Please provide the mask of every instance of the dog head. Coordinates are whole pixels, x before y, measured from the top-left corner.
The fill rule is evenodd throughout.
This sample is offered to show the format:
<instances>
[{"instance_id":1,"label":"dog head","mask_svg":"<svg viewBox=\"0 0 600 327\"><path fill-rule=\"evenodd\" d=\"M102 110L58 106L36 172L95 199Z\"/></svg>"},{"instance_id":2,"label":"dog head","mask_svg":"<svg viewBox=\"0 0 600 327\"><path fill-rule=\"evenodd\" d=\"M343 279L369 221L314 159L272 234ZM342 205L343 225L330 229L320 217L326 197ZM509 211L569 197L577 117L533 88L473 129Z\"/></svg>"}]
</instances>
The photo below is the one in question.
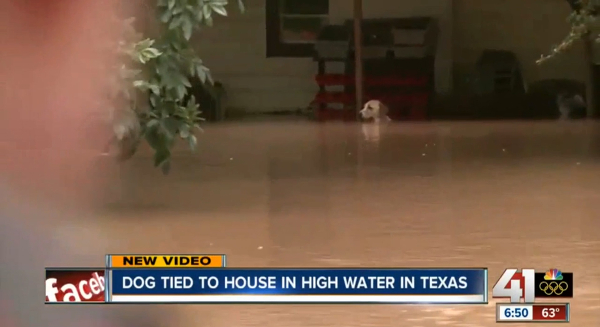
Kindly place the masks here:
<instances>
[{"instance_id":1,"label":"dog head","mask_svg":"<svg viewBox=\"0 0 600 327\"><path fill-rule=\"evenodd\" d=\"M384 105L381 101L377 100L371 100L364 104L363 109L359 113L363 119L372 119L376 121L385 120L390 120L387 116L389 110L387 106Z\"/></svg>"}]
</instances>

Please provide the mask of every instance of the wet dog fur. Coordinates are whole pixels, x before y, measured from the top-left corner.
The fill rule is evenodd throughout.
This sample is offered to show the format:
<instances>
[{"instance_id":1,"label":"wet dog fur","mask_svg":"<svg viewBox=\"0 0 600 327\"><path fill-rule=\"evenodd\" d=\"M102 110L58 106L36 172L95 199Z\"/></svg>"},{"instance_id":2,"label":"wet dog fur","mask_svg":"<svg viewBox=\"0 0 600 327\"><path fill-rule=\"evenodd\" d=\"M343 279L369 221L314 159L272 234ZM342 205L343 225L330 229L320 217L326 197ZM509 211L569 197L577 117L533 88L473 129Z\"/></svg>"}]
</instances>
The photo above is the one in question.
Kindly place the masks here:
<instances>
[{"instance_id":1,"label":"wet dog fur","mask_svg":"<svg viewBox=\"0 0 600 327\"><path fill-rule=\"evenodd\" d=\"M369 121L372 123L366 123L362 124L362 131L365 141L377 143L380 141L381 129L387 123L391 121L388 115L389 111L389 108L379 100L371 100L364 104L363 109L359 112L361 117L364 121Z\"/></svg>"},{"instance_id":2,"label":"wet dog fur","mask_svg":"<svg viewBox=\"0 0 600 327\"><path fill-rule=\"evenodd\" d=\"M379 100L371 100L366 102L362 110L359 112L362 118L366 120L371 120L376 123L387 122L392 120L388 117L389 108Z\"/></svg>"}]
</instances>

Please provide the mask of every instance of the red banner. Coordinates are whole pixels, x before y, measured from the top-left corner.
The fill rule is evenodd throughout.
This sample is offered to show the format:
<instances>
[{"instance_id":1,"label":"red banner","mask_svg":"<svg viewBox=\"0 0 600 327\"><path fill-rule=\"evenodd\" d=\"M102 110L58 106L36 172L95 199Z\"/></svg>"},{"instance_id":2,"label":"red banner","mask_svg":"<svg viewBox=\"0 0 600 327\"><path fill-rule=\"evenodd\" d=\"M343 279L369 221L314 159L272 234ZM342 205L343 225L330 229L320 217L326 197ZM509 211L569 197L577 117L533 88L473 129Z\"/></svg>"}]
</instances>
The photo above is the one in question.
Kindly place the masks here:
<instances>
[{"instance_id":1,"label":"red banner","mask_svg":"<svg viewBox=\"0 0 600 327\"><path fill-rule=\"evenodd\" d=\"M57 269L49 268L46 271L46 279L45 283L46 297L45 299L46 303L59 303L63 302L86 303L105 303L105 270L101 268L87 268L67 269L61 268Z\"/></svg>"}]
</instances>

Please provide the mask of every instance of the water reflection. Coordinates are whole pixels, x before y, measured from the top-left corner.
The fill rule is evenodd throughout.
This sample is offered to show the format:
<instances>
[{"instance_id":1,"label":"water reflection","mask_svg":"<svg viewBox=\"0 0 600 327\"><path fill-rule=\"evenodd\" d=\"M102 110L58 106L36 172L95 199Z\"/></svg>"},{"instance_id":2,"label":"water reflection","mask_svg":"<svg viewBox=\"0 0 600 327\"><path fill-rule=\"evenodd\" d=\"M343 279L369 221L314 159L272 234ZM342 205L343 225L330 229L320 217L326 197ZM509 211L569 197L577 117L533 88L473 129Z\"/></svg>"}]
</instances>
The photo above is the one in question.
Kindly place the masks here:
<instances>
[{"instance_id":1,"label":"water reflection","mask_svg":"<svg viewBox=\"0 0 600 327\"><path fill-rule=\"evenodd\" d=\"M507 266L545 270L553 266L576 273L577 286L572 304L572 320L579 326L597 326L600 322L600 303L599 198L600 172L597 158L600 147L596 125L586 123L494 123L392 124L380 130L378 138L364 139L363 126L301 123L256 124L209 126L200 138L200 152L196 155L178 154L171 177L165 178L152 167L148 158L141 155L120 169L120 182L110 195L102 229L115 231L114 252L199 252L226 253L232 266L350 266L391 267L488 266L493 282ZM493 326L495 310L492 302L489 306L438 307L416 306L318 306L314 305L266 306L177 306L181 326L390 326ZM139 232L135 237L124 231L133 225Z\"/></svg>"}]
</instances>

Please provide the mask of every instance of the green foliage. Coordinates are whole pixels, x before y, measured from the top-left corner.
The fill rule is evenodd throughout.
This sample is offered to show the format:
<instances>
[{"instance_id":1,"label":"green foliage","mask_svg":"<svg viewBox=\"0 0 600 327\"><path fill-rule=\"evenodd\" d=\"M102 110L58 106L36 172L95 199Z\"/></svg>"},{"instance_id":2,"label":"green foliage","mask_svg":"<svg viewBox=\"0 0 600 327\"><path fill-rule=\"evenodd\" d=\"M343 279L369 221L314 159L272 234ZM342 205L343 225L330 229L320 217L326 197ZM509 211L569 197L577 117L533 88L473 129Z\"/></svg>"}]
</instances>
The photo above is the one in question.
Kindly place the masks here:
<instances>
[{"instance_id":1,"label":"green foliage","mask_svg":"<svg viewBox=\"0 0 600 327\"><path fill-rule=\"evenodd\" d=\"M145 140L155 152L154 165L167 174L170 168L171 151L177 139L186 140L192 152L197 147L196 131L200 131L200 111L196 99L188 93L191 86L190 78L198 78L204 83L213 83L210 71L196 53L190 43L193 34L203 26L212 26L214 15L227 16L228 0L156 0L155 12L160 28L157 38L147 38L136 32L133 26L134 18L126 19L123 36L118 45L118 52L123 60L113 84L112 101L116 105L112 109L116 114L111 115L115 120L115 131L120 131L116 137L121 147L131 147L120 151L133 154L141 140ZM240 10L244 10L242 0L237 0ZM134 115L137 119L122 119Z\"/></svg>"},{"instance_id":2,"label":"green foliage","mask_svg":"<svg viewBox=\"0 0 600 327\"><path fill-rule=\"evenodd\" d=\"M600 12L599 1L589 0L581 0L576 5L576 10L572 11L568 18L571 27L568 35L557 45L552 48L549 54L543 55L537 61L538 64L543 63L571 49L577 41L586 39L587 38L595 42L600 42L600 23L599 14Z\"/></svg>"}]
</instances>

